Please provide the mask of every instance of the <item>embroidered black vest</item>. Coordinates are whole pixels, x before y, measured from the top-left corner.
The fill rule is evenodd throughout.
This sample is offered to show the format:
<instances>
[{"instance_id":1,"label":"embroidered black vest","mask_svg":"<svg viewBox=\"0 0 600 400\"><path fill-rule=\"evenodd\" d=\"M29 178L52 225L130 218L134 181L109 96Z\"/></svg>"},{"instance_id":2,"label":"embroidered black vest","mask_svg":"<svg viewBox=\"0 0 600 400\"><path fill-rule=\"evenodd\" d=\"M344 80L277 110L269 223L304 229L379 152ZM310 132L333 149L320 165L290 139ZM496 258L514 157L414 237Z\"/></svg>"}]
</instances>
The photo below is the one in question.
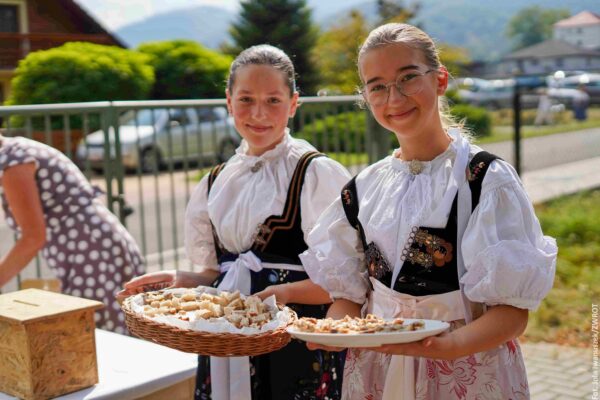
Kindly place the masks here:
<instances>
[{"instance_id":1,"label":"embroidered black vest","mask_svg":"<svg viewBox=\"0 0 600 400\"><path fill-rule=\"evenodd\" d=\"M302 265L298 256L308 248L304 240L304 236L301 226L301 210L300 199L306 171L311 161L324 155L317 152L307 152L299 159L291 179L283 212L279 215L268 216L263 223L258 226L255 238L250 250L263 262ZM233 261L239 256L229 252L223 247L213 226L213 235L218 262ZM210 172L208 179L208 195L215 180L224 167L224 163L213 168Z\"/></svg>"},{"instance_id":2,"label":"embroidered black vest","mask_svg":"<svg viewBox=\"0 0 600 400\"><path fill-rule=\"evenodd\" d=\"M396 291L416 296L420 296L445 293L459 289L456 255L457 241L457 194L453 202L447 225L443 228L413 227L401 256L403 263L401 270L393 287ZM367 243L363 227L358 219L359 203L356 188L355 177L342 190L342 202L348 221L359 233L365 252L365 258L369 275L380 281L389 287L392 279L393 268L385 258L374 242ZM489 166L498 157L487 152L480 152L475 155L469 164L467 175L472 197L472 211L479 204L482 182Z\"/></svg>"}]
</instances>

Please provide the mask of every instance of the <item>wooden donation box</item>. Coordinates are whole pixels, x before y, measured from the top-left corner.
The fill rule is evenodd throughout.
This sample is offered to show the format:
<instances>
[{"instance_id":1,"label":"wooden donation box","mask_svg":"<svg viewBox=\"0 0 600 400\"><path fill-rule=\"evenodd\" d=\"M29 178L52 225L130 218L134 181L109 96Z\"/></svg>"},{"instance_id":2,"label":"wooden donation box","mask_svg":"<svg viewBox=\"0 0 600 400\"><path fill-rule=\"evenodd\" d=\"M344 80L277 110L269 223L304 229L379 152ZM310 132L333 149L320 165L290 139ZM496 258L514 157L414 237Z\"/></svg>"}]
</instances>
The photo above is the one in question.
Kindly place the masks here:
<instances>
[{"instance_id":1,"label":"wooden donation box","mask_svg":"<svg viewBox=\"0 0 600 400\"><path fill-rule=\"evenodd\" d=\"M104 306L101 302L74 297L37 289L28 289L0 295L0 391L24 399L48 399L94 385L98 382L98 372L96 355L94 310Z\"/></svg>"}]
</instances>

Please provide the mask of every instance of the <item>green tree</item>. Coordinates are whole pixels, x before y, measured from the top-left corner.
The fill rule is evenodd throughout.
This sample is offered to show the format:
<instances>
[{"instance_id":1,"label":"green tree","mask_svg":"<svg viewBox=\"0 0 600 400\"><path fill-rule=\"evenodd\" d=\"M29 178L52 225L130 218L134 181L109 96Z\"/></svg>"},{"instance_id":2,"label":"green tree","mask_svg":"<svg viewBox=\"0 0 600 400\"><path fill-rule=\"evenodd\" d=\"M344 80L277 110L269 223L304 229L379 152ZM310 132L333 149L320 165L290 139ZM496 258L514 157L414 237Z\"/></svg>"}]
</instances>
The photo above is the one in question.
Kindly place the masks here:
<instances>
[{"instance_id":1,"label":"green tree","mask_svg":"<svg viewBox=\"0 0 600 400\"><path fill-rule=\"evenodd\" d=\"M406 7L401 0L377 0L376 6L380 24L392 22L405 22L409 21L415 17L419 10L420 6L419 2L414 2L410 7Z\"/></svg>"},{"instance_id":2,"label":"green tree","mask_svg":"<svg viewBox=\"0 0 600 400\"><path fill-rule=\"evenodd\" d=\"M150 63L155 68L156 80L150 98L157 99L224 98L225 81L231 61L230 57L208 49L193 41L185 40L172 40L174 41L150 42L139 45L139 52L149 55Z\"/></svg>"},{"instance_id":3,"label":"green tree","mask_svg":"<svg viewBox=\"0 0 600 400\"><path fill-rule=\"evenodd\" d=\"M440 51L440 59L443 65L447 68L451 75L456 76L460 76L465 74L465 68L471 61L467 50L461 47L455 46L450 45L445 43L441 43L438 47Z\"/></svg>"},{"instance_id":4,"label":"green tree","mask_svg":"<svg viewBox=\"0 0 600 400\"><path fill-rule=\"evenodd\" d=\"M248 0L241 3L240 19L231 26L230 33L234 43L231 47L232 54L237 54L246 48L255 45L267 43L278 47L287 53L293 61L296 71L299 76L298 83L299 88L304 95L315 95L317 86L318 77L310 58L310 53L317 40L317 31L311 21L311 11L307 5L306 0Z\"/></svg>"},{"instance_id":5,"label":"green tree","mask_svg":"<svg viewBox=\"0 0 600 400\"><path fill-rule=\"evenodd\" d=\"M508 23L506 34L513 42L513 48L518 49L530 46L539 43L552 37L552 27L555 22L570 16L570 12L565 9L547 9L537 6L532 6L523 9L513 16Z\"/></svg>"},{"instance_id":6,"label":"green tree","mask_svg":"<svg viewBox=\"0 0 600 400\"><path fill-rule=\"evenodd\" d=\"M145 55L132 51L112 46L107 46L81 42L71 42L59 47L46 50L33 52L20 62L12 82L12 91L7 104L39 104L81 102L112 100L137 100L146 99L154 81L154 72Z\"/></svg>"},{"instance_id":7,"label":"green tree","mask_svg":"<svg viewBox=\"0 0 600 400\"><path fill-rule=\"evenodd\" d=\"M356 63L359 46L368 34L368 27L364 17L360 12L352 10L347 19L321 34L313 51L313 60L319 71L322 81L322 88L330 94L354 94L360 82L357 72Z\"/></svg>"}]
</instances>

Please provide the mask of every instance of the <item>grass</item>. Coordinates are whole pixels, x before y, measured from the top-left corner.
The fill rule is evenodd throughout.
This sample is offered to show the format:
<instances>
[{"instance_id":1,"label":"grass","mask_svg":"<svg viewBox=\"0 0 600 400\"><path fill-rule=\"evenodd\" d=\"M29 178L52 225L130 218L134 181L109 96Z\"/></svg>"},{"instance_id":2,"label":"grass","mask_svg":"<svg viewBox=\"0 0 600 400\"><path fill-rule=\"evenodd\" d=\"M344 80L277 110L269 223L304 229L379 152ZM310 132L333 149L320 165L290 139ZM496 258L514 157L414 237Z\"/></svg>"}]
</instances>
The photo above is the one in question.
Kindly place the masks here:
<instances>
[{"instance_id":1,"label":"grass","mask_svg":"<svg viewBox=\"0 0 600 400\"><path fill-rule=\"evenodd\" d=\"M600 188L557 199L536 207L536 211L545 234L557 238L559 249L556 277L554 286L537 311L530 314L529 324L524 339L532 341L543 341L581 347L591 347L591 311L592 303L599 304L600 294Z\"/></svg>"}]
</instances>

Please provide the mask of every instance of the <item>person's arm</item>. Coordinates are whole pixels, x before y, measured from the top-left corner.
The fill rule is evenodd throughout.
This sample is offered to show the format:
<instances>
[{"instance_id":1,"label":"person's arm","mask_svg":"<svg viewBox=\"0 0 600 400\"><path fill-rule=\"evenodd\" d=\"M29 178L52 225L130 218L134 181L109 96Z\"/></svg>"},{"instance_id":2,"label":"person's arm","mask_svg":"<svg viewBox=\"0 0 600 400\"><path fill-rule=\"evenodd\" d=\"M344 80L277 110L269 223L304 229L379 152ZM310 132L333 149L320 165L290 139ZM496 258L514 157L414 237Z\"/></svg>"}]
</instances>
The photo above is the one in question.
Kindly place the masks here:
<instances>
[{"instance_id":1,"label":"person's arm","mask_svg":"<svg viewBox=\"0 0 600 400\"><path fill-rule=\"evenodd\" d=\"M329 293L309 279L295 282L269 286L269 287L262 291L255 294L263 300L271 295L275 295L278 303L286 304L290 303L319 305L331 303L331 299Z\"/></svg>"},{"instance_id":2,"label":"person's arm","mask_svg":"<svg viewBox=\"0 0 600 400\"><path fill-rule=\"evenodd\" d=\"M124 284L124 289L115 295L119 301L127 297L132 295L150 290L179 287L186 288L193 288L201 285L206 286L210 286L217 278L220 272L208 268L204 268L198 272L169 270L149 273L134 278L130 281Z\"/></svg>"},{"instance_id":3,"label":"person's arm","mask_svg":"<svg viewBox=\"0 0 600 400\"><path fill-rule=\"evenodd\" d=\"M376 348L370 350L391 354L451 360L468 355L488 350L501 345L517 337L524 332L527 325L528 315L528 310L506 305L498 305L491 308L479 318L464 326L449 333L427 338L418 342L402 344L387 345Z\"/></svg>"},{"instance_id":4,"label":"person's arm","mask_svg":"<svg viewBox=\"0 0 600 400\"><path fill-rule=\"evenodd\" d=\"M27 163L5 169L2 178L2 185L7 202L15 220L21 231L21 235L14 245L4 257L0 259L0 287L2 287L20 272L36 255L46 242L46 228L41 201L35 178L36 165L32 163Z\"/></svg>"},{"instance_id":5,"label":"person's arm","mask_svg":"<svg viewBox=\"0 0 600 400\"><path fill-rule=\"evenodd\" d=\"M361 313L361 305L346 299L340 298L335 300L329 308L326 317L334 319L341 319L346 316L355 317L360 317ZM328 351L342 351L346 348L339 347L327 346L315 343L307 342L307 348L311 350L316 350L320 349Z\"/></svg>"}]
</instances>

